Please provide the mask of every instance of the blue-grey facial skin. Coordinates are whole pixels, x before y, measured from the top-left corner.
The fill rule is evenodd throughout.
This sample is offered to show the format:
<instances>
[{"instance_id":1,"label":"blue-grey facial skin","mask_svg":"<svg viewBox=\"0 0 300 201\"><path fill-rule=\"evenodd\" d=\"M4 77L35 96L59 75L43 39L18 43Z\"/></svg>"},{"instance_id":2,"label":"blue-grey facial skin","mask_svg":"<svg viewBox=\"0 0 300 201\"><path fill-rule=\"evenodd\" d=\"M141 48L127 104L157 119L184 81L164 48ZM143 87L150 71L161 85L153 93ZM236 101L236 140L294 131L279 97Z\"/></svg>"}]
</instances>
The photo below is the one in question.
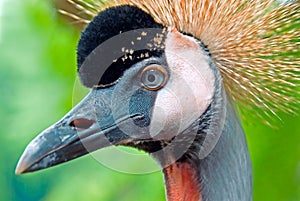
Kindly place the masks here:
<instances>
[{"instance_id":1,"label":"blue-grey facial skin","mask_svg":"<svg viewBox=\"0 0 300 201\"><path fill-rule=\"evenodd\" d=\"M152 58L136 64L130 69L126 71L120 79L112 85L107 87L96 87L76 106L64 117L57 123L47 129L38 136L29 144L20 160L16 173L30 172L59 164L68 161L96 150L110 145L127 144L133 141L150 140L149 127L151 120L151 112L156 96L157 91L148 90L142 86L141 79L141 74L144 68L152 64L156 64L164 66L165 64L162 58Z\"/></svg>"},{"instance_id":2,"label":"blue-grey facial skin","mask_svg":"<svg viewBox=\"0 0 300 201\"><path fill-rule=\"evenodd\" d=\"M128 145L130 142L151 139L149 132L149 126L151 122L151 117L152 109L156 99L157 91L147 89L141 84L142 71L148 66L154 64L159 65L168 72L167 65L163 54L162 47L158 47L154 50L148 47L153 45L155 37L160 36L164 37L164 28L154 26L154 28L139 29L119 34L98 45L89 55L84 57L84 61L78 70L79 76L83 84L92 89L89 95L63 118L58 122L44 131L29 144L21 158L15 172L20 173L41 169L62 163L73 159L98 149L111 145ZM82 45L87 44L84 39L79 49L82 50L86 49Z\"/></svg>"}]
</instances>

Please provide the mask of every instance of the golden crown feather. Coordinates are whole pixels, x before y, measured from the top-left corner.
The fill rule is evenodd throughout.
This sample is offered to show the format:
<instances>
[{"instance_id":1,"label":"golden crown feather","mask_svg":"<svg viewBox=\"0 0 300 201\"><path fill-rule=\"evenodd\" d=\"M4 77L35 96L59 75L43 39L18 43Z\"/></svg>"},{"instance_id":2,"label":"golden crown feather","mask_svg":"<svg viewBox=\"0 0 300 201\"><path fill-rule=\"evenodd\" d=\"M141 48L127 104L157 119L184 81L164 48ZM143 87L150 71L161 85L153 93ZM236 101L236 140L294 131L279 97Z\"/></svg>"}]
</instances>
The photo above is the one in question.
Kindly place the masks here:
<instances>
[{"instance_id":1,"label":"golden crown feather","mask_svg":"<svg viewBox=\"0 0 300 201\"><path fill-rule=\"evenodd\" d=\"M280 111L295 113L295 106L300 103L299 93L300 89L300 1L287 1L280 3L275 0L163 0L121 0L107 1L93 0L89 1L79 0L63 0L58 2L60 7L59 12L83 26L89 23L93 17L106 8L123 5L129 5L136 6L152 16L157 22L167 27L171 26L176 28L181 32L190 34L202 41L208 49L221 72L225 88L238 107L261 111L256 114L268 123L268 119L274 117Z\"/></svg>"}]
</instances>

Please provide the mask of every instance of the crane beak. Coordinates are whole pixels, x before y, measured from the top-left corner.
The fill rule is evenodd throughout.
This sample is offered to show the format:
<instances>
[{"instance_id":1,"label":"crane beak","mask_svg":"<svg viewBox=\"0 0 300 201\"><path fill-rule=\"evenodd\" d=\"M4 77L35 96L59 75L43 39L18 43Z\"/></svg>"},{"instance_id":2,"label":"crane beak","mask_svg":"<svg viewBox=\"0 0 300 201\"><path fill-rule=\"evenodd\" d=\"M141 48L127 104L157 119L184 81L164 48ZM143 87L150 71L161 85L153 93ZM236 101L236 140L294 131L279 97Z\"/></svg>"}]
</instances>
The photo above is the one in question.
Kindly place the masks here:
<instances>
[{"instance_id":1,"label":"crane beak","mask_svg":"<svg viewBox=\"0 0 300 201\"><path fill-rule=\"evenodd\" d=\"M126 124L130 120L137 118L140 115L127 115L120 110L116 118L115 119L111 108L111 100L110 98L113 90L109 88L108 89L94 90L80 103L58 122L47 129L30 142L20 159L16 168L16 174L20 174L35 171L53 166L79 157L95 150L120 143L130 137L119 129L119 125Z\"/></svg>"}]
</instances>

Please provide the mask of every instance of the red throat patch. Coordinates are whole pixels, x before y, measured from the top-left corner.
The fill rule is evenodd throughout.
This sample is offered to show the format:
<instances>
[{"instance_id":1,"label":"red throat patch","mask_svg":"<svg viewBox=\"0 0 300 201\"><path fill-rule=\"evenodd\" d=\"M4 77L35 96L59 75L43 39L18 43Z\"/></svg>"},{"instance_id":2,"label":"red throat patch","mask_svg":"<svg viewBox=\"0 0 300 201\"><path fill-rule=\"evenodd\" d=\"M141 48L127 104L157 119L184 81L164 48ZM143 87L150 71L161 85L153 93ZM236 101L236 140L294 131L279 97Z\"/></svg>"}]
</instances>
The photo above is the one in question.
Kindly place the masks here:
<instances>
[{"instance_id":1,"label":"red throat patch","mask_svg":"<svg viewBox=\"0 0 300 201\"><path fill-rule=\"evenodd\" d=\"M175 163L167 167L163 170L165 178L166 188L167 200L170 201L201 201L202 199L200 193L200 189L199 184L197 180L197 173L189 163L185 162L186 163Z\"/></svg>"}]
</instances>

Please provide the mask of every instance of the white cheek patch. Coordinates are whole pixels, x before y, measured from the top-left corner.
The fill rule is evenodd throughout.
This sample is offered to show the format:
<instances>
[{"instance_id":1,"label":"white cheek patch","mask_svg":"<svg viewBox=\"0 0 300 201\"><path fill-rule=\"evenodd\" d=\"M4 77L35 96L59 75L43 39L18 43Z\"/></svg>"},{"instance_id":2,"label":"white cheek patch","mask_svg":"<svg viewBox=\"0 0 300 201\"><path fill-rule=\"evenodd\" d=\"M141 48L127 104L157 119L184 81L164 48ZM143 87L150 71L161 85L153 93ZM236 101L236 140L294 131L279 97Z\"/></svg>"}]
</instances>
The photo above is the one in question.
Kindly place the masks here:
<instances>
[{"instance_id":1,"label":"white cheek patch","mask_svg":"<svg viewBox=\"0 0 300 201\"><path fill-rule=\"evenodd\" d=\"M172 138L186 129L207 110L213 96L215 78L213 73L209 66L209 57L204 53L199 44L194 38L181 34L177 30L173 30L167 35L165 52L166 58L170 71L170 77L168 82L164 88L159 91L153 109L150 128L150 134L154 137L168 139Z\"/></svg>"}]
</instances>

